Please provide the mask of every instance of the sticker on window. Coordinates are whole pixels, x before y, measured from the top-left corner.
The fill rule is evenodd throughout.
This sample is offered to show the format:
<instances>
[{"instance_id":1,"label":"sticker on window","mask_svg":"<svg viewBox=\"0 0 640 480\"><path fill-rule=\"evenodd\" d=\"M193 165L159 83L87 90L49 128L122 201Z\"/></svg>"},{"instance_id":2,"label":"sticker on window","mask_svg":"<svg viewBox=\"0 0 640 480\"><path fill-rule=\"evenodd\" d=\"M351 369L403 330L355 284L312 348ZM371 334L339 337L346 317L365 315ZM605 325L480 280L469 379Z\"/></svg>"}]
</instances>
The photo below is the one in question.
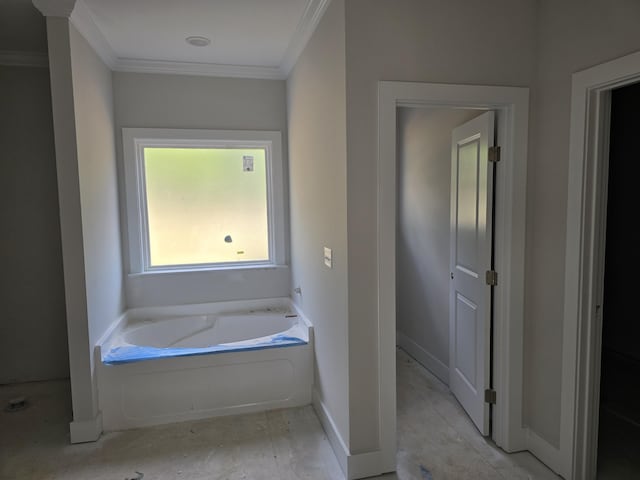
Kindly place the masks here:
<instances>
[{"instance_id":1,"label":"sticker on window","mask_svg":"<svg viewBox=\"0 0 640 480\"><path fill-rule=\"evenodd\" d=\"M251 172L254 171L254 157L249 155L244 155L243 158L243 171L247 172Z\"/></svg>"}]
</instances>

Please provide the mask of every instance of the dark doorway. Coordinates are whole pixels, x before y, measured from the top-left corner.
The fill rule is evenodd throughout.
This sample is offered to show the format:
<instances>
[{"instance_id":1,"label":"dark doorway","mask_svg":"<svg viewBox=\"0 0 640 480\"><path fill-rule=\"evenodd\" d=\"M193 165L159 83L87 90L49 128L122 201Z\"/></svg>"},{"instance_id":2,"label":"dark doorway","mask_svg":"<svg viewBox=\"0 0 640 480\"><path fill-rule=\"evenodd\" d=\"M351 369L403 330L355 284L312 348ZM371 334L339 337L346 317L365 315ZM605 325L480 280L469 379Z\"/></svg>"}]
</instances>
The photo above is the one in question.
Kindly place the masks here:
<instances>
[{"instance_id":1,"label":"dark doorway","mask_svg":"<svg viewBox=\"0 0 640 480\"><path fill-rule=\"evenodd\" d=\"M607 214L601 375L598 450L598 479L621 479L640 478L640 316L635 304L638 295L635 274L640 268L640 229L637 224L640 219L638 190L640 186L640 156L639 139L640 84L635 84L612 91L612 102Z\"/></svg>"}]
</instances>

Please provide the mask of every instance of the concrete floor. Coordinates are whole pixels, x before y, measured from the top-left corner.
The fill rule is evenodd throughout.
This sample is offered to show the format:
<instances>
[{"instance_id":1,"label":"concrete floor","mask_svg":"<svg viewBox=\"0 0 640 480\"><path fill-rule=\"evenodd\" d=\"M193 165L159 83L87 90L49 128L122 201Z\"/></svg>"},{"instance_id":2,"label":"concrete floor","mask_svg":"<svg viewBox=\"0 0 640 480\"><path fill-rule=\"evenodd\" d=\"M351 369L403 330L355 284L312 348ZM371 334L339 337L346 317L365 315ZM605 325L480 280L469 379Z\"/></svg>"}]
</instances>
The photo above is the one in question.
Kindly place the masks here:
<instances>
[{"instance_id":1,"label":"concrete floor","mask_svg":"<svg viewBox=\"0 0 640 480\"><path fill-rule=\"evenodd\" d=\"M69 385L67 381L54 381L0 387L0 405L5 405L9 398L19 394L27 396L30 404L25 410L11 413L0 411L0 479L128 480L140 478L139 472L148 480L180 479L191 480L279 479L340 480L343 476L326 437L311 407L282 410L105 434L97 443L69 445L68 424L71 418ZM528 453L506 454L480 436L445 386L400 350L398 356L398 472L377 478L388 480L501 479L557 479L555 475Z\"/></svg>"}]
</instances>

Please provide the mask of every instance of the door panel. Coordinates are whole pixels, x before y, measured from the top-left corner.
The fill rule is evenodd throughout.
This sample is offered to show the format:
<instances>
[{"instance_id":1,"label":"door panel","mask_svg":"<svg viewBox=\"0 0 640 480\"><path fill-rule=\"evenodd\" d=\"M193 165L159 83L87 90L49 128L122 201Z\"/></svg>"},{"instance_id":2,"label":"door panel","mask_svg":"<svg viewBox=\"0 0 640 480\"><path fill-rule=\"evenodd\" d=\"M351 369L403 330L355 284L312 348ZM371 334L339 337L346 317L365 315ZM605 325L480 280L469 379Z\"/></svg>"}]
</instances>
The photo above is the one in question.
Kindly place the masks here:
<instances>
[{"instance_id":1,"label":"door panel","mask_svg":"<svg viewBox=\"0 0 640 480\"><path fill-rule=\"evenodd\" d=\"M458 147L458 188L456 234L456 267L464 269L469 274L477 277L477 251L476 247L478 234L477 217L477 210L478 204L477 200L479 175L478 153L480 148L478 139L474 139Z\"/></svg>"},{"instance_id":2,"label":"door panel","mask_svg":"<svg viewBox=\"0 0 640 480\"><path fill-rule=\"evenodd\" d=\"M483 435L489 435L489 406L484 400L484 390L490 387L490 351L491 287L486 285L485 272L491 269L492 241L491 235L493 186L492 164L488 162L488 149L493 146L495 117L494 112L489 111L458 127L452 133L451 237L450 336L450 386L451 390Z\"/></svg>"},{"instance_id":3,"label":"door panel","mask_svg":"<svg viewBox=\"0 0 640 480\"><path fill-rule=\"evenodd\" d=\"M477 315L477 306L470 300L457 292L456 313L456 365L457 372L467 383L468 387L476 391L477 376L476 375L476 345L475 341L477 334L475 330L478 322Z\"/></svg>"}]
</instances>

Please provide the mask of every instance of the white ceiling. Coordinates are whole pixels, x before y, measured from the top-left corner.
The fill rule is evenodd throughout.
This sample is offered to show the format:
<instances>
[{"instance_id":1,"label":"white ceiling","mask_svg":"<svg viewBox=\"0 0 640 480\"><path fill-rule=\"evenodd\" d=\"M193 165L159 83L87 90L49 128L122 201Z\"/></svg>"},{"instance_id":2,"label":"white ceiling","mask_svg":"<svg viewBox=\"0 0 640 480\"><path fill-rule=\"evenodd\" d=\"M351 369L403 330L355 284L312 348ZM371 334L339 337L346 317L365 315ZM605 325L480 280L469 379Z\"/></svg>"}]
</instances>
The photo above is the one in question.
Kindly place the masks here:
<instances>
[{"instance_id":1,"label":"white ceiling","mask_svg":"<svg viewBox=\"0 0 640 480\"><path fill-rule=\"evenodd\" d=\"M285 78L317 25L330 0L78 0L70 19L112 69L124 71L154 72L265 78ZM194 47L184 40L189 36L204 36L212 41L207 47Z\"/></svg>"},{"instance_id":2,"label":"white ceiling","mask_svg":"<svg viewBox=\"0 0 640 480\"><path fill-rule=\"evenodd\" d=\"M92 18L117 58L207 63L213 64L270 67L279 67L310 0L85 0ZM192 34L211 38L211 44L206 47L195 47L188 44L184 39Z\"/></svg>"},{"instance_id":3,"label":"white ceiling","mask_svg":"<svg viewBox=\"0 0 640 480\"><path fill-rule=\"evenodd\" d=\"M72 8L71 21L111 69L121 71L185 74L259 78L286 78L328 6L330 0L0 0L0 64L46 66L46 36L45 21L39 10L46 15L68 16ZM206 36L212 43L205 47L195 47L184 41L187 36Z\"/></svg>"}]
</instances>

